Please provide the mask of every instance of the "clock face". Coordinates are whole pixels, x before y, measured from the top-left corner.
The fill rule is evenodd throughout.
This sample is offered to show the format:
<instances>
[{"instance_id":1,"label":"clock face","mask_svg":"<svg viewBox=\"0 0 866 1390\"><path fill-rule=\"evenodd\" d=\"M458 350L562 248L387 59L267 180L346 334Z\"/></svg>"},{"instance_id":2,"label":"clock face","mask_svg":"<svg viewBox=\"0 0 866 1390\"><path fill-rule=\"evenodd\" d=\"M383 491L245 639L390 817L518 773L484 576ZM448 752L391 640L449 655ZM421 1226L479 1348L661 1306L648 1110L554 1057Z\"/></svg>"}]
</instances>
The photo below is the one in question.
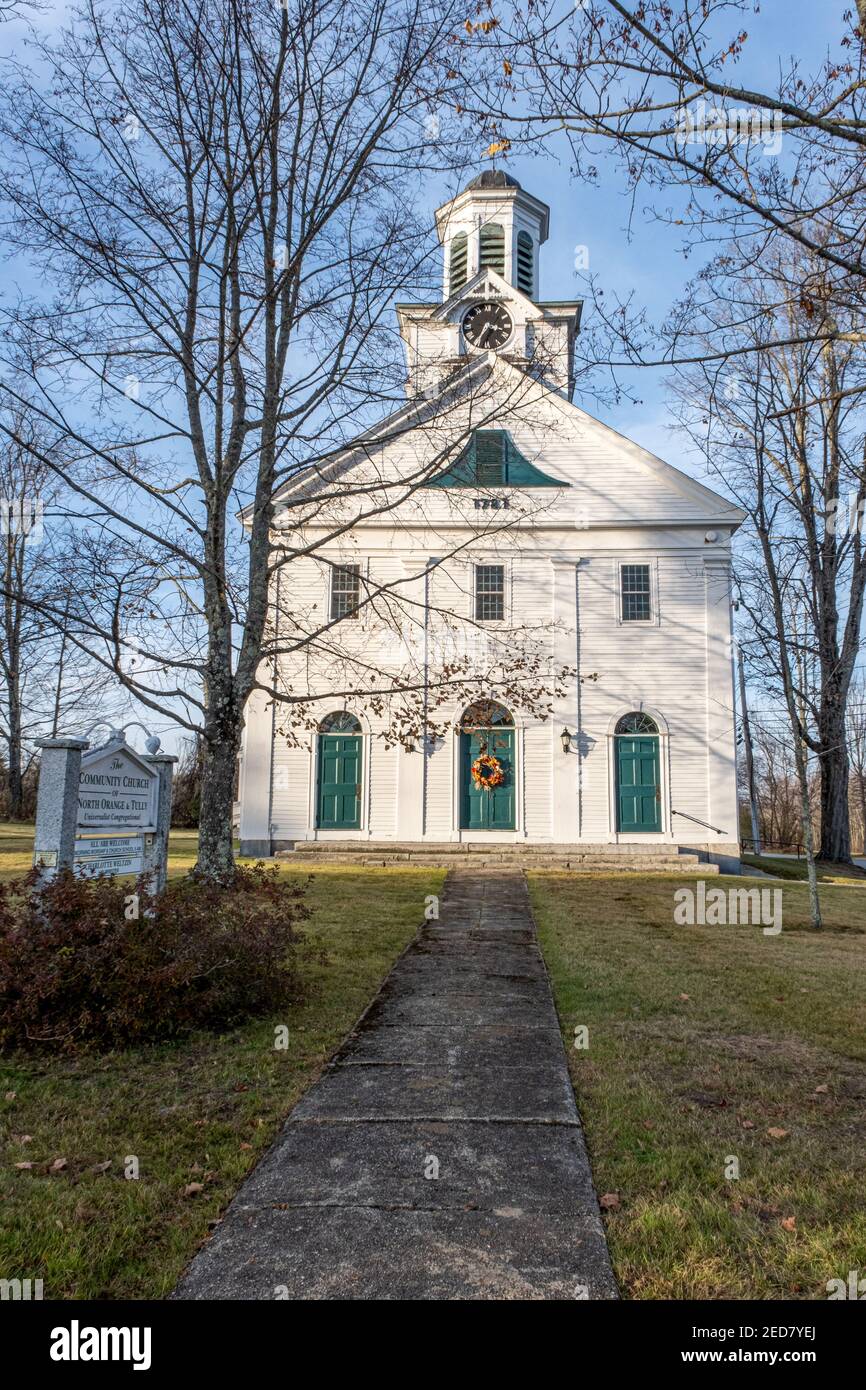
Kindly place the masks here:
<instances>
[{"instance_id":1,"label":"clock face","mask_svg":"<svg viewBox=\"0 0 866 1390\"><path fill-rule=\"evenodd\" d=\"M506 309L500 304L484 302L476 305L469 309L462 322L464 336L469 343L478 348L498 350L506 343L512 333L512 321Z\"/></svg>"}]
</instances>

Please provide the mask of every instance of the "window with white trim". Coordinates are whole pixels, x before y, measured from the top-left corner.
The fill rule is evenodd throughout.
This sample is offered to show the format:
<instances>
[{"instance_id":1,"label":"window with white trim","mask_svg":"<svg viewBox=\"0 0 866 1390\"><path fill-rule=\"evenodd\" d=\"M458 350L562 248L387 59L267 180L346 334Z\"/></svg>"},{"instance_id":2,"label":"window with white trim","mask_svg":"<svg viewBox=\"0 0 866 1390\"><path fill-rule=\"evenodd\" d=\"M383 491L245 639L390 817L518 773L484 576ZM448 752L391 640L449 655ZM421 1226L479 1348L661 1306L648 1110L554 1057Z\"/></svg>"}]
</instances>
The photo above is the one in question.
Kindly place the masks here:
<instances>
[{"instance_id":1,"label":"window with white trim","mask_svg":"<svg viewBox=\"0 0 866 1390\"><path fill-rule=\"evenodd\" d=\"M622 564L620 568L620 588L621 622L650 622L652 618L652 604L650 566L646 564Z\"/></svg>"},{"instance_id":2,"label":"window with white trim","mask_svg":"<svg viewBox=\"0 0 866 1390\"><path fill-rule=\"evenodd\" d=\"M348 618L357 619L360 600L360 566L355 564L341 565L333 564L331 574L330 616L332 621Z\"/></svg>"},{"instance_id":3,"label":"window with white trim","mask_svg":"<svg viewBox=\"0 0 866 1390\"><path fill-rule=\"evenodd\" d=\"M475 620L480 621L502 621L505 616L505 567L501 565L485 565L475 565Z\"/></svg>"}]
</instances>

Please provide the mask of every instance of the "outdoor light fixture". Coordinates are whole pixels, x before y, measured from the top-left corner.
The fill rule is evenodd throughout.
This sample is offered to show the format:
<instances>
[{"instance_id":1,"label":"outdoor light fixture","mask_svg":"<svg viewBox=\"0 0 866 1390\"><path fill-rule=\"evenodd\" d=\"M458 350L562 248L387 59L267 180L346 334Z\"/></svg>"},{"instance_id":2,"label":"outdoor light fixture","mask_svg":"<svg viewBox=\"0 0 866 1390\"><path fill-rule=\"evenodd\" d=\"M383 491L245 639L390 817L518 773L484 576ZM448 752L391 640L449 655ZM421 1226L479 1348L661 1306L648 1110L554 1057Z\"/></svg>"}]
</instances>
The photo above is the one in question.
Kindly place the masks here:
<instances>
[{"instance_id":1,"label":"outdoor light fixture","mask_svg":"<svg viewBox=\"0 0 866 1390\"><path fill-rule=\"evenodd\" d=\"M560 737L561 737L563 752L567 754L570 750L571 738L572 736L566 726L563 730Z\"/></svg>"}]
</instances>

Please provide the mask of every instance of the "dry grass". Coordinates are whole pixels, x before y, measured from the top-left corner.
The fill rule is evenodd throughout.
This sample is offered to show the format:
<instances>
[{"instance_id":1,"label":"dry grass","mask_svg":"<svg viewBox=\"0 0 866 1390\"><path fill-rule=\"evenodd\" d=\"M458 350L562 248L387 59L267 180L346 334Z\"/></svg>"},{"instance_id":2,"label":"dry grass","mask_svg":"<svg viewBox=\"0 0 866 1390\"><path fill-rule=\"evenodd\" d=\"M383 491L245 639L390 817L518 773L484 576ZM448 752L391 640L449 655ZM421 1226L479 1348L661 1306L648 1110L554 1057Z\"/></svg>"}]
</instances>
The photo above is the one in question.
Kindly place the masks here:
<instances>
[{"instance_id":1,"label":"dry grass","mask_svg":"<svg viewBox=\"0 0 866 1390\"><path fill-rule=\"evenodd\" d=\"M675 926L672 897L679 880L534 874L530 886L600 1193L616 1193L620 1204L605 1217L616 1271L627 1296L652 1299L827 1298L826 1281L866 1267L866 1194L862 1158L866 1148L866 1013L862 1001L866 960L866 897L842 886L822 892L829 931L809 932L805 886L783 884L784 931L777 937L764 936L758 926ZM574 1028L581 1023L589 1027L589 1050L574 1050ZM719 878L719 886L757 886L758 880ZM739 1180L726 1179L732 1157L739 1161Z\"/></svg>"},{"instance_id":2,"label":"dry grass","mask_svg":"<svg viewBox=\"0 0 866 1390\"><path fill-rule=\"evenodd\" d=\"M323 867L317 870L308 898L313 911L300 966L307 998L284 1018L263 1019L225 1035L200 1034L178 1045L146 1048L74 1060L19 1055L0 1061L0 1278L43 1278L45 1299L159 1298L171 1291L177 1277L249 1171L275 1137L282 1120L353 1025L402 948L411 940L423 918L425 894L440 891L443 872ZM288 1025L288 1049L275 1049L275 1026ZM124 1176L128 1155L138 1160L138 1180ZM203 1184L200 1193L184 1195L190 1183ZM55 1172L50 1165L61 1157L66 1164Z\"/></svg>"}]
</instances>

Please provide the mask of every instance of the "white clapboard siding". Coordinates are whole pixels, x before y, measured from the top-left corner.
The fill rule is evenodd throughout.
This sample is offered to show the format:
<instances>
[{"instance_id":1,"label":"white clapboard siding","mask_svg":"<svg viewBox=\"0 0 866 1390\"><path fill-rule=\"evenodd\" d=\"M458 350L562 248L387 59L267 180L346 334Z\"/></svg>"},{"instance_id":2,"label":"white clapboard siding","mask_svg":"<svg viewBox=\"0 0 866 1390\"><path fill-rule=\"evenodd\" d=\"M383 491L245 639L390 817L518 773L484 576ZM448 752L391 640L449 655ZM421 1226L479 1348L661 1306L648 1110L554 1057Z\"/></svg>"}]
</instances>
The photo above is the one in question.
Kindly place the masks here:
<instances>
[{"instance_id":1,"label":"white clapboard siding","mask_svg":"<svg viewBox=\"0 0 866 1390\"><path fill-rule=\"evenodd\" d=\"M314 752L311 741L299 748L290 747L285 738L277 737L274 744L271 811L272 832L275 839L307 839L310 832L310 793Z\"/></svg>"},{"instance_id":2,"label":"white clapboard siding","mask_svg":"<svg viewBox=\"0 0 866 1390\"><path fill-rule=\"evenodd\" d=\"M514 699L520 804L515 838L603 841L616 837L612 728L617 718L635 707L657 711L663 724L664 834L684 843L712 840L715 833L694 823L702 820L724 828L715 838L736 842L736 790L729 634L729 539L740 518L729 503L537 384L499 362L479 394L454 400L434 421L340 466L383 489L370 494L370 514L311 558L289 563L281 580L282 635L308 632L329 619L329 563L358 563L371 585L393 586L357 620L344 621L328 639L344 656L302 654L284 659L283 676L295 693L319 693L312 718L348 704L365 718L365 803L362 833L378 838L459 838L455 782L459 718L466 695L454 679L445 700L436 691L443 665L468 658L480 671L503 655L541 659L542 670L578 665L583 684L572 674L546 721ZM507 429L520 452L561 487L526 489L421 488L395 508L393 484L410 477L477 425ZM348 688L354 658L386 686L391 673L426 677L435 734L423 753L385 747L379 717L361 701L322 693ZM269 785L244 786L244 797L256 799L256 825L270 817L274 839L315 836L315 736L304 732L304 748L293 749L277 734ZM620 622L618 564L629 561L650 563L654 587L653 622L638 625ZM474 623L474 565L505 565L507 610L504 623L480 627ZM346 499L320 507L311 493L308 511L291 509L276 518L292 545L323 540ZM257 748L269 746L271 712L264 703L250 708ZM562 752L560 731L579 727L580 754ZM444 335L433 328L418 344L430 359ZM475 502L508 497L508 510L476 507ZM421 607L401 612L401 597ZM671 807L695 820L670 818Z\"/></svg>"},{"instance_id":3,"label":"white clapboard siding","mask_svg":"<svg viewBox=\"0 0 866 1390\"><path fill-rule=\"evenodd\" d=\"M553 836L553 727L549 725L531 725L522 731L523 757L523 817L526 837L531 840L547 840Z\"/></svg>"},{"instance_id":4,"label":"white clapboard siding","mask_svg":"<svg viewBox=\"0 0 866 1390\"><path fill-rule=\"evenodd\" d=\"M369 824L372 838L390 839L397 837L398 777L398 751L396 747L387 748L381 738L372 737L366 741L369 764Z\"/></svg>"},{"instance_id":5,"label":"white clapboard siding","mask_svg":"<svg viewBox=\"0 0 866 1390\"><path fill-rule=\"evenodd\" d=\"M453 827L453 763L455 752L450 739L438 740L432 741L433 747L427 749L425 767L425 833L427 838L443 840L450 838Z\"/></svg>"}]
</instances>

